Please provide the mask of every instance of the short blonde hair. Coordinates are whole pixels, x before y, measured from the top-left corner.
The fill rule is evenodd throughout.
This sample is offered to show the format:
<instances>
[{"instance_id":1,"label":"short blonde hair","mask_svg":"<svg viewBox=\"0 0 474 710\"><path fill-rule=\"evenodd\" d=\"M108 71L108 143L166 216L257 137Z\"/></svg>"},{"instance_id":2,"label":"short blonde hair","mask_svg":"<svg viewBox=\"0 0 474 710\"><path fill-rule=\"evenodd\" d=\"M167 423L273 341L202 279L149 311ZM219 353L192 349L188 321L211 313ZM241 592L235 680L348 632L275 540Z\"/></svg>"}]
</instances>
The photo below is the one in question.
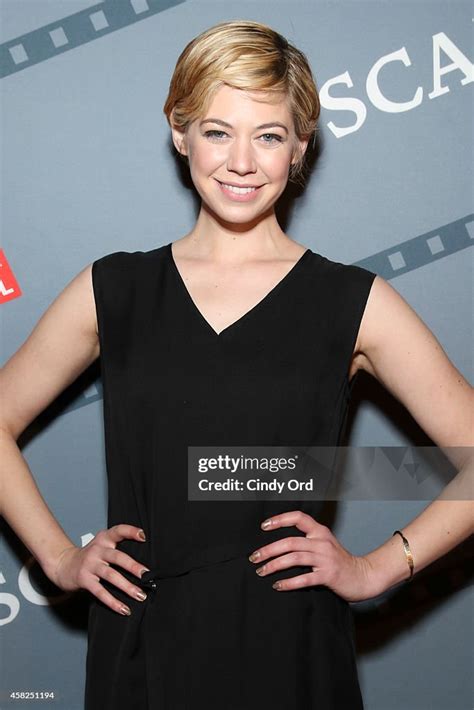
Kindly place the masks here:
<instances>
[{"instance_id":1,"label":"short blonde hair","mask_svg":"<svg viewBox=\"0 0 474 710\"><path fill-rule=\"evenodd\" d=\"M190 41L179 56L170 84L168 96L163 109L169 124L185 132L190 123L204 115L217 89L224 84L246 91L261 91L265 93L264 101L280 101L284 96L288 99L294 122L296 135L299 140L309 140L316 131L320 108L318 90L305 54L291 44L280 34L266 25L248 20L233 20L214 25ZM303 154L290 169L290 179L296 182L302 182L306 162Z\"/></svg>"}]
</instances>

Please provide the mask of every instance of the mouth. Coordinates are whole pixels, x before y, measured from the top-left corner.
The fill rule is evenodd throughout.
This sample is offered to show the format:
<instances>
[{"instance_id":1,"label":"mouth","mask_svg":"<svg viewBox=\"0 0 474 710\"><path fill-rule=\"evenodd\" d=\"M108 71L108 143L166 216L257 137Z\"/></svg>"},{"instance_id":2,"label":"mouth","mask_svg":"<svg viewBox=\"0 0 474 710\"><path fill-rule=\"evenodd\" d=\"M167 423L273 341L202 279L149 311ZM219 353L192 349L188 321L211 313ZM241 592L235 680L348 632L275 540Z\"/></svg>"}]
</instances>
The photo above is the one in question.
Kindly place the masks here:
<instances>
[{"instance_id":1,"label":"mouth","mask_svg":"<svg viewBox=\"0 0 474 710\"><path fill-rule=\"evenodd\" d=\"M234 201L249 201L255 198L263 186L263 185L258 186L254 185L239 185L224 183L216 179L216 180L222 193Z\"/></svg>"}]
</instances>

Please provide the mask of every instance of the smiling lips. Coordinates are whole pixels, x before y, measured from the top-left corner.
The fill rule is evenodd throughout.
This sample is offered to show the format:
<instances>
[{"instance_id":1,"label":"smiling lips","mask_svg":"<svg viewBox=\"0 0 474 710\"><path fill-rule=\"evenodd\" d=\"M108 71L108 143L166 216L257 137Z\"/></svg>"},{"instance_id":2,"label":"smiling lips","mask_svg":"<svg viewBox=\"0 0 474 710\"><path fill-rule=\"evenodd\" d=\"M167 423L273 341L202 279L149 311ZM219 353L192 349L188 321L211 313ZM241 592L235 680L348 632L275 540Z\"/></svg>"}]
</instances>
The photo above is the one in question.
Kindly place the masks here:
<instances>
[{"instance_id":1,"label":"smiling lips","mask_svg":"<svg viewBox=\"0 0 474 710\"><path fill-rule=\"evenodd\" d=\"M235 201L244 202L254 199L261 186L240 186L228 184L217 181L222 192L224 194L231 199Z\"/></svg>"}]
</instances>

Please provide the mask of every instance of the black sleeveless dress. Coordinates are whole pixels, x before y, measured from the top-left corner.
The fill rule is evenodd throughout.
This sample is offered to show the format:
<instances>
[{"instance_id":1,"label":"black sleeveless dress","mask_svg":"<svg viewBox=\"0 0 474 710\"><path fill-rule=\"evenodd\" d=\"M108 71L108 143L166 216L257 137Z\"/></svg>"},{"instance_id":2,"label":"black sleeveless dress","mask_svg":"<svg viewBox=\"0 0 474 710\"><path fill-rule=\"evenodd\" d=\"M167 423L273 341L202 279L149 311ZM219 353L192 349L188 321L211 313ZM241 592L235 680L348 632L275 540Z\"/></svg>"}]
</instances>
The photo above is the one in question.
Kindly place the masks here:
<instances>
[{"instance_id":1,"label":"black sleeveless dress","mask_svg":"<svg viewBox=\"0 0 474 710\"><path fill-rule=\"evenodd\" d=\"M92 597L89 614L85 710L360 710L363 706L357 672L352 611L348 603L324 585L279 592L271 587L275 581L310 571L310 567L294 567L260 578L247 556L259 547L287 536L304 534L293 526L265 532L259 525L270 515L298 508L318 519L323 504L317 501L199 501L187 499L187 446L334 446L340 441L353 382L348 382L348 371L359 327L375 273L359 267L335 262L307 249L283 279L246 314L217 334L197 309L174 262L170 244L145 252L114 252L94 261L92 271L100 340L108 493L108 526L125 522L145 529L147 542L124 540L117 547L150 568L141 581L119 567L115 568L149 593L145 602L139 602L104 580L104 586L132 609L131 617L122 616Z\"/></svg>"}]
</instances>

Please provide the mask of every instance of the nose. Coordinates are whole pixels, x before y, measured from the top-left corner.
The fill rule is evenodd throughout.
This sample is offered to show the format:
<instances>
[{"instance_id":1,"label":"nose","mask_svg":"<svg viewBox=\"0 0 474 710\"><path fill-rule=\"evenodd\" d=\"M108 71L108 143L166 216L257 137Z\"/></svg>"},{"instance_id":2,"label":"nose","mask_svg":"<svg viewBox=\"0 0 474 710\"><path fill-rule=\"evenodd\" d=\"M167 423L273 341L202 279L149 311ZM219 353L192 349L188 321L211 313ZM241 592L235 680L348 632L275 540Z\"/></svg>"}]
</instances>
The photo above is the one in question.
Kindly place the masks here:
<instances>
[{"instance_id":1,"label":"nose","mask_svg":"<svg viewBox=\"0 0 474 710\"><path fill-rule=\"evenodd\" d=\"M236 139L229 151L227 163L227 169L231 172L235 172L241 175L243 175L256 172L257 168L252 146L250 142L244 138Z\"/></svg>"}]
</instances>

